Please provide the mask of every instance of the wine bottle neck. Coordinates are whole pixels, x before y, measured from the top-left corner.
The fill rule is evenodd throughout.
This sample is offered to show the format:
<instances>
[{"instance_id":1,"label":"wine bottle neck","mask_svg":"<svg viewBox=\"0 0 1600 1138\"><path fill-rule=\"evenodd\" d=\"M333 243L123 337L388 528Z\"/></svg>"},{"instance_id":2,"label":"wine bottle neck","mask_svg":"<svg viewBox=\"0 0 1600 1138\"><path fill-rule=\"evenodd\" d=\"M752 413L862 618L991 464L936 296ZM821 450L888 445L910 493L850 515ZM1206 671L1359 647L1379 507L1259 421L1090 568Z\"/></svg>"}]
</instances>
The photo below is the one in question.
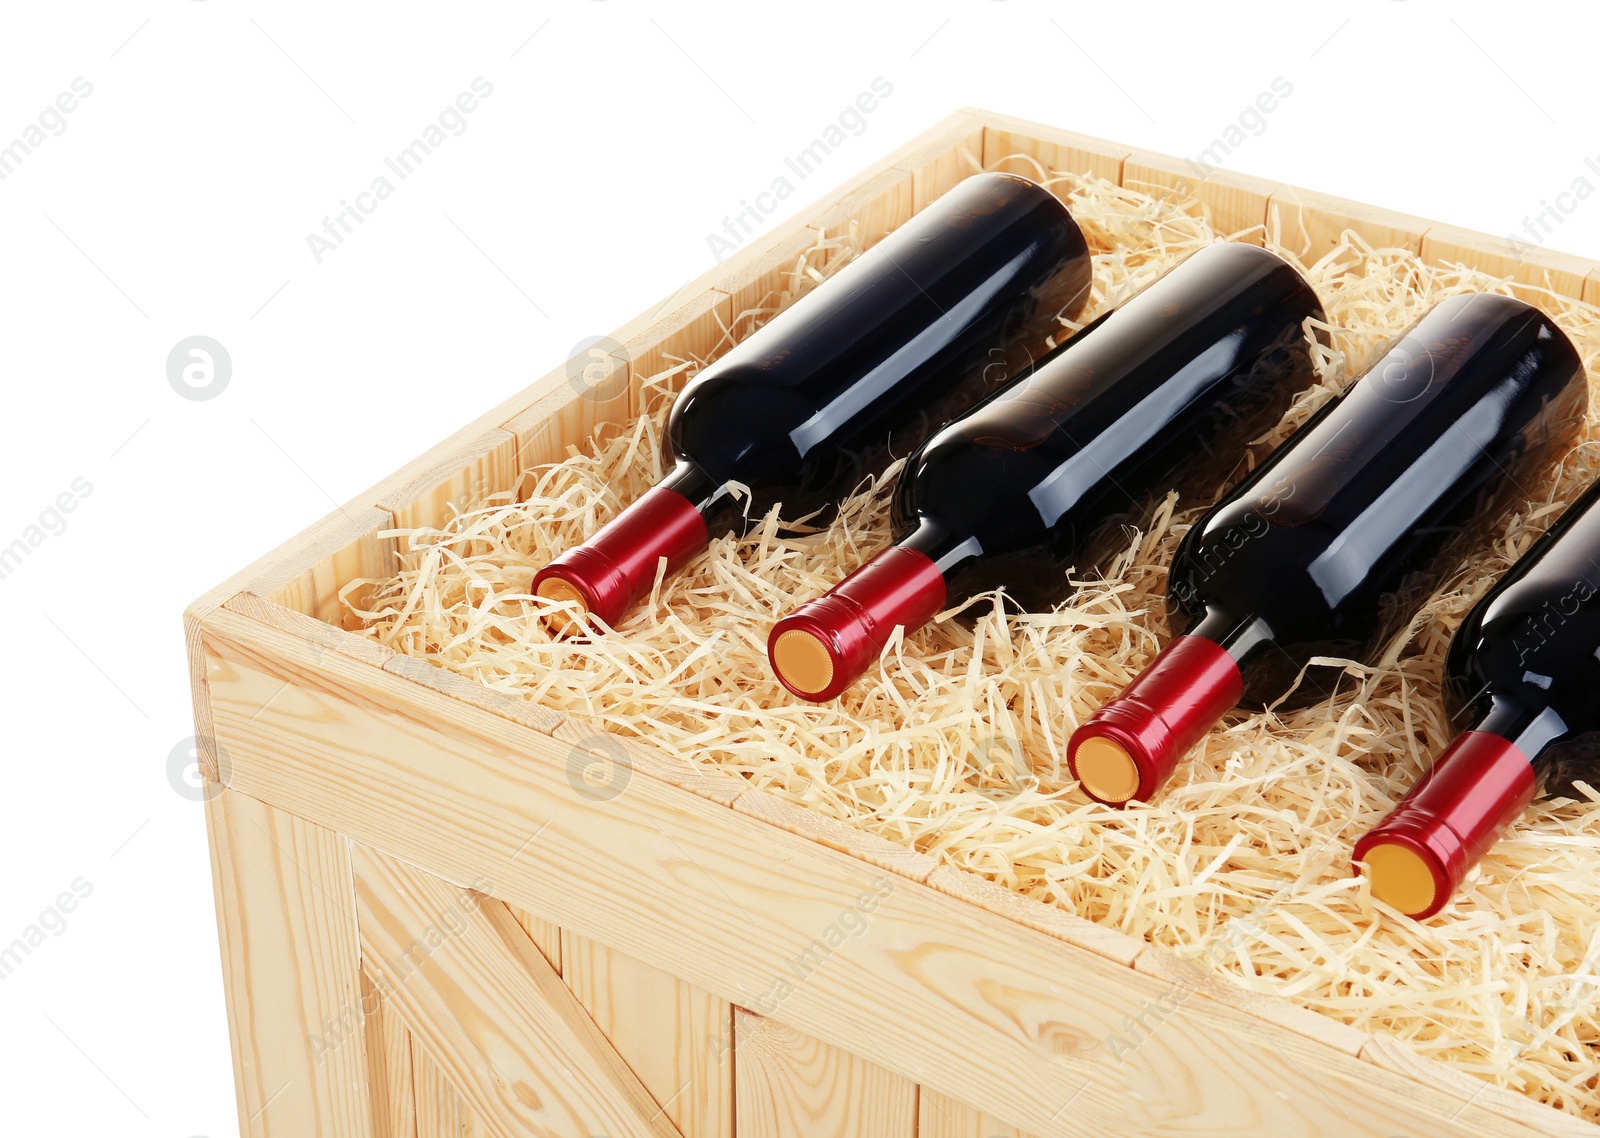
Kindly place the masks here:
<instances>
[{"instance_id":1,"label":"wine bottle neck","mask_svg":"<svg viewBox=\"0 0 1600 1138\"><path fill-rule=\"evenodd\" d=\"M1273 630L1264 618L1256 614L1239 615L1218 606L1208 606L1189 626L1186 635L1201 637L1222 648L1236 664L1241 664L1257 653L1270 647L1275 641Z\"/></svg>"},{"instance_id":2,"label":"wine bottle neck","mask_svg":"<svg viewBox=\"0 0 1600 1138\"><path fill-rule=\"evenodd\" d=\"M981 556L983 552L982 544L976 536L960 534L938 519L922 515L913 531L895 543L899 548L912 550L927 557L939 571L940 575L948 578L954 570Z\"/></svg>"},{"instance_id":3,"label":"wine bottle neck","mask_svg":"<svg viewBox=\"0 0 1600 1138\"><path fill-rule=\"evenodd\" d=\"M1547 705L1537 706L1499 694L1492 696L1488 709L1476 721L1463 729L1491 734L1513 745L1533 763L1537 764L1540 757L1548 748L1569 734L1569 726L1555 709Z\"/></svg>"},{"instance_id":4,"label":"wine bottle neck","mask_svg":"<svg viewBox=\"0 0 1600 1138\"><path fill-rule=\"evenodd\" d=\"M662 478L656 487L672 490L692 505L703 518L709 518L713 510L730 504L728 500L734 497L734 492L727 483L718 481L689 459L679 458L675 467Z\"/></svg>"}]
</instances>

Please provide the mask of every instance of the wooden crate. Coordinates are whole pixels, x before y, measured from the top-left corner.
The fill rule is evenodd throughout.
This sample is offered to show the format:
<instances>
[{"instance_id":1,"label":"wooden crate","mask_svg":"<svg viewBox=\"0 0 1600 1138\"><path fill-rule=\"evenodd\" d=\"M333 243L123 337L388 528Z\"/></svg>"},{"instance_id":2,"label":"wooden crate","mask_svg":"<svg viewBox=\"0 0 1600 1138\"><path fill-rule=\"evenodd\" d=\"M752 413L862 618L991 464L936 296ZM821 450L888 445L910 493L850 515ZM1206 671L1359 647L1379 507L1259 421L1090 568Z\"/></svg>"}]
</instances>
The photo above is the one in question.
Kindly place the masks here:
<instances>
[{"instance_id":1,"label":"wooden crate","mask_svg":"<svg viewBox=\"0 0 1600 1138\"><path fill-rule=\"evenodd\" d=\"M741 782L486 689L338 627L341 585L395 568L391 527L443 522L447 503L477 490L507 489L523 466L557 459L602 421L631 419L664 356L705 352L731 314L772 288L819 232L855 220L873 240L983 164L1024 153L1055 169L1090 170L1138 188L1198 193L1223 231L1275 224L1314 256L1348 227L1381 241L1600 302L1600 264L1542 251L1519 260L1503 241L1224 171L1199 184L1183 161L980 111L961 111L852 181L836 196L733 257L618 333L630 379L599 399L581 396L563 367L535 383L194 603L186 619L242 1132L275 1138L435 1138L440 1135L991 1137L1001 1135L1369 1136L1600 1135L1596 1128L1282 1001L1250 994L1169 954L769 797ZM1113 1037L1143 1041L1116 1059L1100 1043Z\"/></svg>"}]
</instances>

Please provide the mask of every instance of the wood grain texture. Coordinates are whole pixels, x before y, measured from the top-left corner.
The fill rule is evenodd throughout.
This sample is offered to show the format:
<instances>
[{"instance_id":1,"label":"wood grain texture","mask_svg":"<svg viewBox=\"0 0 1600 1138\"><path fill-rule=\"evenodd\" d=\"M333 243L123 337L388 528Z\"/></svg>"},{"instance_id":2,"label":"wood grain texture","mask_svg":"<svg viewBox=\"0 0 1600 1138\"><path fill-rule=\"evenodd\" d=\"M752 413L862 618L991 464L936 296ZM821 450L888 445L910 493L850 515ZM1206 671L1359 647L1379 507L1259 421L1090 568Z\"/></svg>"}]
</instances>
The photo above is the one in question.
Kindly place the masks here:
<instances>
[{"instance_id":1,"label":"wood grain texture","mask_svg":"<svg viewBox=\"0 0 1600 1138\"><path fill-rule=\"evenodd\" d=\"M247 1138L292 1138L313 1134L333 1138L369 1138L371 1127L356 927L346 840L333 832L235 792L223 790L207 799L206 811L241 1132Z\"/></svg>"},{"instance_id":2,"label":"wood grain texture","mask_svg":"<svg viewBox=\"0 0 1600 1138\"><path fill-rule=\"evenodd\" d=\"M1536 302L1541 291L1547 290L1578 300L1584 299L1588 277L1595 267L1595 261L1544 248L1514 245L1505 237L1485 234L1453 226L1435 225L1429 228L1423 240L1421 254L1424 260L1435 264L1462 263L1493 276L1513 281L1513 291L1525 299Z\"/></svg>"},{"instance_id":3,"label":"wood grain texture","mask_svg":"<svg viewBox=\"0 0 1600 1138\"><path fill-rule=\"evenodd\" d=\"M852 225L863 248L869 248L911 218L915 211L915 178L909 171L897 169L884 172L860 188L838 198L811 219L810 225L830 237L848 234Z\"/></svg>"},{"instance_id":4,"label":"wood grain texture","mask_svg":"<svg viewBox=\"0 0 1600 1138\"><path fill-rule=\"evenodd\" d=\"M605 1134L611 1138L673 1138L677 1133L502 903L473 890L464 890L373 849L357 845L351 853L363 965L378 993L407 1026L488 1133L504 1138ZM418 1119L425 1114L419 1088Z\"/></svg>"},{"instance_id":5,"label":"wood grain texture","mask_svg":"<svg viewBox=\"0 0 1600 1138\"><path fill-rule=\"evenodd\" d=\"M938 867L937 860L914 849L865 832L857 828L760 791L747 790L732 801L733 808L737 811L910 880L925 881Z\"/></svg>"},{"instance_id":6,"label":"wood grain texture","mask_svg":"<svg viewBox=\"0 0 1600 1138\"><path fill-rule=\"evenodd\" d=\"M380 666L393 674L454 699L474 705L509 720L546 733L554 731L567 720L566 713L541 706L522 697L494 689L441 667L426 659L397 653L391 653Z\"/></svg>"},{"instance_id":7,"label":"wood grain texture","mask_svg":"<svg viewBox=\"0 0 1600 1138\"><path fill-rule=\"evenodd\" d=\"M614 786L625 788L635 771L655 780L687 790L710 801L731 805L749 790L749 783L741 776L712 767L700 765L651 747L635 736L625 736L610 732L595 721L571 715L550 734L565 747L565 763L570 783L598 782L602 785L592 786L593 795L604 798Z\"/></svg>"},{"instance_id":8,"label":"wood grain texture","mask_svg":"<svg viewBox=\"0 0 1600 1138\"><path fill-rule=\"evenodd\" d=\"M956 130L939 141L932 150L918 155L914 161L898 166L912 174L913 213L919 212L963 180L983 170L985 127L975 118L957 124Z\"/></svg>"},{"instance_id":9,"label":"wood grain texture","mask_svg":"<svg viewBox=\"0 0 1600 1138\"><path fill-rule=\"evenodd\" d=\"M508 910L519 925L558 975L564 974L564 962L561 930L557 925L524 909L508 905Z\"/></svg>"},{"instance_id":10,"label":"wood grain texture","mask_svg":"<svg viewBox=\"0 0 1600 1138\"><path fill-rule=\"evenodd\" d=\"M371 1103L370 1109L374 1138L417 1138L416 1099L413 1075L412 1042L409 1030L378 995L364 972L362 978L362 1001L364 1032L367 1054Z\"/></svg>"},{"instance_id":11,"label":"wood grain texture","mask_svg":"<svg viewBox=\"0 0 1600 1138\"><path fill-rule=\"evenodd\" d=\"M345 508L325 516L273 552L214 587L186 607L183 617L195 728L196 748L202 777L211 783L219 781L208 697L199 645L199 627L204 618L238 594L248 591L329 623L338 623L337 594L342 585L359 576L388 574L395 566L392 541L376 536L391 524L390 516L382 510Z\"/></svg>"},{"instance_id":12,"label":"wood grain texture","mask_svg":"<svg viewBox=\"0 0 1600 1138\"><path fill-rule=\"evenodd\" d=\"M383 667L396 655L394 651L371 638L320 620L248 592L241 592L225 602L225 607L243 616L299 637L321 650L339 652L374 666Z\"/></svg>"},{"instance_id":13,"label":"wood grain texture","mask_svg":"<svg viewBox=\"0 0 1600 1138\"><path fill-rule=\"evenodd\" d=\"M1001 124L985 126L983 147L983 162L986 169L1001 169L1037 179L1041 176L1035 162L1047 173L1091 174L1116 184L1121 184L1124 162L1131 151L1129 147L1093 137L1015 120L1005 120Z\"/></svg>"},{"instance_id":14,"label":"wood grain texture","mask_svg":"<svg viewBox=\"0 0 1600 1138\"><path fill-rule=\"evenodd\" d=\"M1379 249L1396 248L1420 254L1423 239L1432 224L1423 219L1297 187L1278 187L1268 202L1267 231L1275 234L1282 245L1294 252L1309 266L1341 244L1345 230L1354 231L1373 247Z\"/></svg>"},{"instance_id":15,"label":"wood grain texture","mask_svg":"<svg viewBox=\"0 0 1600 1138\"><path fill-rule=\"evenodd\" d=\"M737 1132L740 1138L901 1138L917 1138L917 1085L874 1063L831 1046L782 1024L737 1008L734 1020L737 1081Z\"/></svg>"},{"instance_id":16,"label":"wood grain texture","mask_svg":"<svg viewBox=\"0 0 1600 1138\"><path fill-rule=\"evenodd\" d=\"M679 978L1044 1137L1109 1130L1192 1135L1326 1134L1530 1137L1537 1129L1412 1076L1385 1070L1242 1011L869 865L636 772L624 793L598 800L570 783L563 749L549 737L332 653L315 661L298 641L222 610L207 622L205 642L218 735L231 751L235 786L456 881L488 877L498 896L632 957L648 959Z\"/></svg>"},{"instance_id":17,"label":"wood grain texture","mask_svg":"<svg viewBox=\"0 0 1600 1138\"><path fill-rule=\"evenodd\" d=\"M1600 307L1600 268L1594 268L1586 279L1584 291L1584 299L1586 303Z\"/></svg>"},{"instance_id":18,"label":"wood grain texture","mask_svg":"<svg viewBox=\"0 0 1600 1138\"><path fill-rule=\"evenodd\" d=\"M732 1009L727 1001L677 979L651 965L567 931L563 935L564 981L680 1132L694 1138L733 1138L734 1085Z\"/></svg>"},{"instance_id":19,"label":"wood grain texture","mask_svg":"<svg viewBox=\"0 0 1600 1138\"><path fill-rule=\"evenodd\" d=\"M1507 1117L1521 1119L1531 1130L1552 1138L1594 1138L1600 1128L1574 1116L1550 1110L1514 1091L1492 1085L1440 1062L1421 1057L1399 1040L1372 1038L1366 1041L1361 1054L1362 1059L1379 1068L1408 1075L1434 1083L1463 1103L1471 1102L1483 1106Z\"/></svg>"},{"instance_id":20,"label":"wood grain texture","mask_svg":"<svg viewBox=\"0 0 1600 1138\"><path fill-rule=\"evenodd\" d=\"M432 1057L427 1047L413 1036L411 1043L411 1062L414 1074L416 1138L487 1138L500 1132L482 1127L465 1101Z\"/></svg>"},{"instance_id":21,"label":"wood grain texture","mask_svg":"<svg viewBox=\"0 0 1600 1138\"><path fill-rule=\"evenodd\" d=\"M917 1138L1030 1138L1026 1133L949 1097L922 1087L919 1094Z\"/></svg>"},{"instance_id":22,"label":"wood grain texture","mask_svg":"<svg viewBox=\"0 0 1600 1138\"><path fill-rule=\"evenodd\" d=\"M375 496L375 504L392 515L394 528L405 529L426 526L443 526L452 515L452 506L460 510L485 494L512 489L517 472L518 440L511 433L496 427L464 441L456 448L441 456L434 468L418 472L381 489Z\"/></svg>"},{"instance_id":23,"label":"wood grain texture","mask_svg":"<svg viewBox=\"0 0 1600 1138\"><path fill-rule=\"evenodd\" d=\"M1160 198L1195 199L1200 203L1205 217L1218 232L1231 238L1258 245L1263 244L1268 201L1280 184L1222 168L1208 168L1203 164L1145 150L1135 150L1124 160L1121 184L1130 189Z\"/></svg>"},{"instance_id":24,"label":"wood grain texture","mask_svg":"<svg viewBox=\"0 0 1600 1138\"><path fill-rule=\"evenodd\" d=\"M1143 942L1021 895L974 873L946 865L939 865L926 879L928 885L946 894L1016 923L1036 930L1125 966L1131 966L1146 946Z\"/></svg>"}]
</instances>

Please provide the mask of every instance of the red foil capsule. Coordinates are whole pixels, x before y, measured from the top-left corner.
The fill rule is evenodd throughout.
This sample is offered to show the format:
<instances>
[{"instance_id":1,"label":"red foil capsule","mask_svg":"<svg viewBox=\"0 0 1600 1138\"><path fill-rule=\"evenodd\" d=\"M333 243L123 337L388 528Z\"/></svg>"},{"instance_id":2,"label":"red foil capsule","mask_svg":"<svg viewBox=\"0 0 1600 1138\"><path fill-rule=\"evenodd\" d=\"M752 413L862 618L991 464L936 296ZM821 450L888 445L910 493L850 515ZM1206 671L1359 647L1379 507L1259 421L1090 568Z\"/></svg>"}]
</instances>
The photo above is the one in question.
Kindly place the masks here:
<instances>
[{"instance_id":1,"label":"red foil capsule","mask_svg":"<svg viewBox=\"0 0 1600 1138\"><path fill-rule=\"evenodd\" d=\"M677 491L658 485L645 493L587 541L560 554L536 573L532 588L539 597L579 602L586 611L609 625L615 625L633 603L652 589L660 559L665 557L669 574L707 546L709 538L705 521L692 503ZM575 631L574 623L557 621L561 632Z\"/></svg>"},{"instance_id":2,"label":"red foil capsule","mask_svg":"<svg viewBox=\"0 0 1600 1138\"><path fill-rule=\"evenodd\" d=\"M1352 859L1370 880L1373 896L1414 919L1425 919L1439 913L1464 879L1467 872L1536 795L1537 779L1527 756L1516 745L1488 731L1470 731L1460 735L1392 812L1355 844Z\"/></svg>"},{"instance_id":3,"label":"red foil capsule","mask_svg":"<svg viewBox=\"0 0 1600 1138\"><path fill-rule=\"evenodd\" d=\"M1087 794L1106 805L1121 806L1132 800L1148 800L1169 776L1183 754L1201 740L1218 719L1239 701L1243 688L1239 668L1225 649L1204 636L1185 635L1175 638L1122 694L1104 705L1073 733L1068 746L1069 766Z\"/></svg>"},{"instance_id":4,"label":"red foil capsule","mask_svg":"<svg viewBox=\"0 0 1600 1138\"><path fill-rule=\"evenodd\" d=\"M897 625L914 631L944 608L946 583L935 563L920 551L896 546L881 552L824 596L805 603L777 623L769 636L768 655L775 674L789 691L812 702L825 702L836 697L875 662Z\"/></svg>"}]
</instances>

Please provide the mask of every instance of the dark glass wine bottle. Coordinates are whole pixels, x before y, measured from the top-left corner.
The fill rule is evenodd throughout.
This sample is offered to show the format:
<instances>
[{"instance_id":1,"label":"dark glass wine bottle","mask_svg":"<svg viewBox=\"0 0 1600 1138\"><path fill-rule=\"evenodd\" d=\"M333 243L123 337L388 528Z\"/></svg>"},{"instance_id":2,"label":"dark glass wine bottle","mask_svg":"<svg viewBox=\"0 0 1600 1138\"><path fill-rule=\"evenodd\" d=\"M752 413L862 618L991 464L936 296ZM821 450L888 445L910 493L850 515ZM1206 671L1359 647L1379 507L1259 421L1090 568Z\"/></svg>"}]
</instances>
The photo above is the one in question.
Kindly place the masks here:
<instances>
[{"instance_id":1,"label":"dark glass wine bottle","mask_svg":"<svg viewBox=\"0 0 1600 1138\"><path fill-rule=\"evenodd\" d=\"M1067 591L1066 569L1092 559L1099 537L1125 523L1143 523L1154 500L1179 480L1212 490L1239 461L1243 444L1278 420L1295 392L1314 380L1305 320L1322 315L1315 292L1289 264L1258 246L1224 242L1200 250L1119 307L1100 317L1039 365L933 436L908 462L896 487L892 516L895 543L821 598L807 602L777 623L769 639L769 659L787 689L813 702L835 698L875 660L898 624L912 631L945 608L998 586L1028 608L1044 606Z\"/></svg>"},{"instance_id":2,"label":"dark glass wine bottle","mask_svg":"<svg viewBox=\"0 0 1600 1138\"><path fill-rule=\"evenodd\" d=\"M972 405L1047 341L1086 301L1093 269L1085 238L1064 203L1034 181L1008 173L985 173L969 177L689 381L672 406L663 443L669 474L586 542L557 556L534 577L539 596L576 602L610 625L652 586L662 557L671 572L707 545L712 535L742 531L780 503L782 519L818 521L895 450L905 454L950 416Z\"/></svg>"},{"instance_id":3,"label":"dark glass wine bottle","mask_svg":"<svg viewBox=\"0 0 1600 1138\"><path fill-rule=\"evenodd\" d=\"M1328 696L1342 669L1310 663L1315 657L1368 661L1468 551L1493 508L1575 431L1587 401L1583 367L1567 336L1539 310L1511 297L1476 293L1448 298L1432 309L1342 396L1330 401L1184 536L1168 576L1169 623L1183 630L1127 689L1080 726L1068 743L1069 762L1088 795L1112 805L1150 798L1182 757L1231 707L1304 706Z\"/></svg>"},{"instance_id":4,"label":"dark glass wine bottle","mask_svg":"<svg viewBox=\"0 0 1600 1138\"><path fill-rule=\"evenodd\" d=\"M1415 919L1426 919L1442 909L1469 871L1525 806L1541 793L1582 797L1572 784L1578 779L1600 788L1600 483L1594 484L1470 612L1454 636L1446 663L1445 702L1458 737L1390 814L1356 843L1352 860L1365 865L1374 896Z\"/></svg>"}]
</instances>

